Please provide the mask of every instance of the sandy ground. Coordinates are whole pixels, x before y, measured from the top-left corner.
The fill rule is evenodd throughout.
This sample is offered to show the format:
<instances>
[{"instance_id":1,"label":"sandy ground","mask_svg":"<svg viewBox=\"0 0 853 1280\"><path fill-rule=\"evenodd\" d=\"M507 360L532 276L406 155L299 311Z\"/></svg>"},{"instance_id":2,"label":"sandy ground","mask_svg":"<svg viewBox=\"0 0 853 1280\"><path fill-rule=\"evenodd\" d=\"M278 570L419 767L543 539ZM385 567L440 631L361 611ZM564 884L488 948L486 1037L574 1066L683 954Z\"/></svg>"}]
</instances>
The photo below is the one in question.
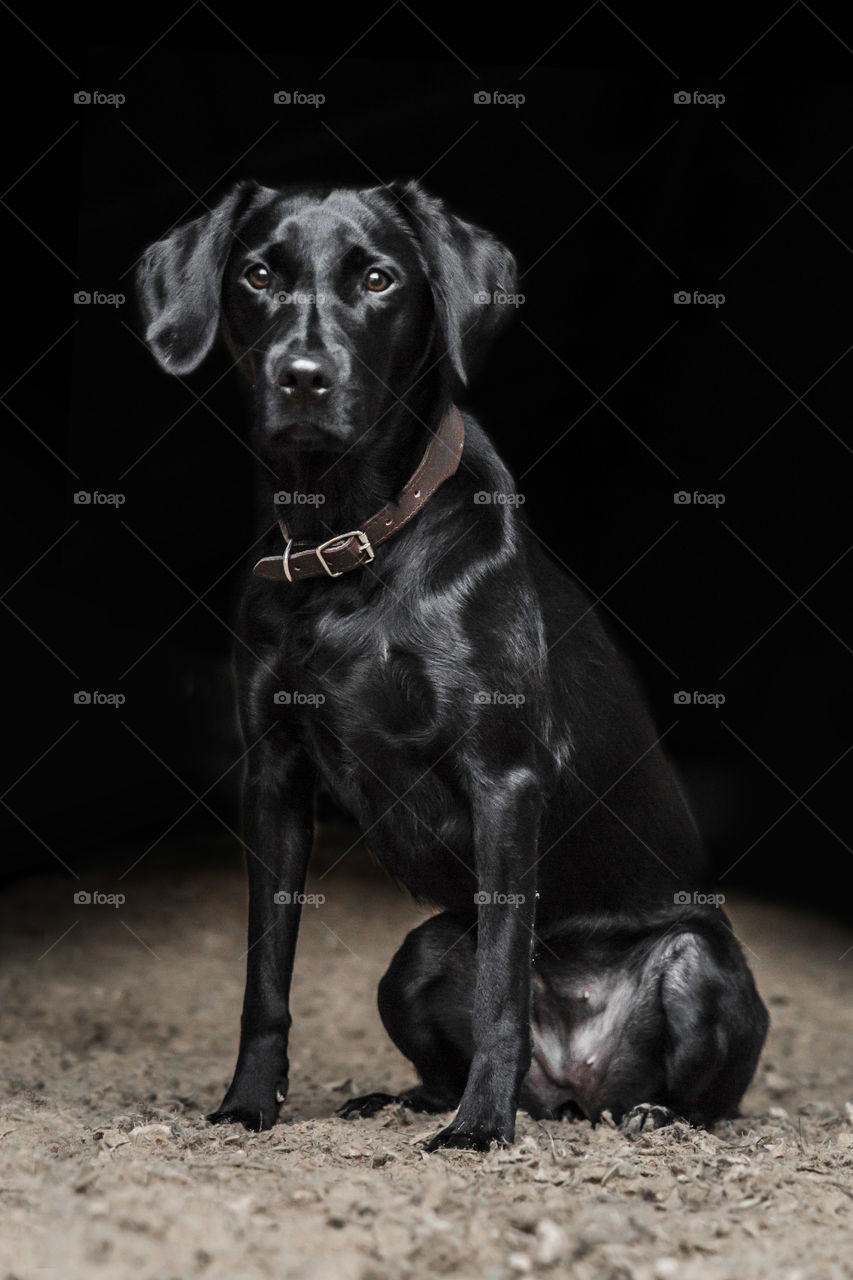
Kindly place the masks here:
<instances>
[{"instance_id":1,"label":"sandy ground","mask_svg":"<svg viewBox=\"0 0 853 1280\"><path fill-rule=\"evenodd\" d=\"M744 1279L829 1280L853 1275L853 949L853 936L813 918L743 901L728 904L775 1024L741 1120L708 1133L680 1125L631 1139L604 1125L534 1122L521 1115L516 1146L484 1156L460 1152L425 1155L418 1144L439 1122L391 1108L370 1121L343 1122L332 1112L350 1094L411 1083L410 1069L386 1038L375 1010L375 987L397 944L422 913L356 851L323 874L347 844L341 831L327 835L310 889L327 900L305 911L296 968L290 1097L278 1125L267 1135L207 1125L202 1115L219 1102L234 1062L243 970L245 895L238 855L216 842L196 851L214 865L152 855L120 882L117 875L133 859L117 856L114 874L32 878L7 893L2 918L3 1099L0 1108L0 1278L132 1277L136 1280L271 1276L329 1280L388 1280L395 1277L569 1275L584 1280ZM127 895L122 906L73 903L79 888Z\"/></svg>"}]
</instances>

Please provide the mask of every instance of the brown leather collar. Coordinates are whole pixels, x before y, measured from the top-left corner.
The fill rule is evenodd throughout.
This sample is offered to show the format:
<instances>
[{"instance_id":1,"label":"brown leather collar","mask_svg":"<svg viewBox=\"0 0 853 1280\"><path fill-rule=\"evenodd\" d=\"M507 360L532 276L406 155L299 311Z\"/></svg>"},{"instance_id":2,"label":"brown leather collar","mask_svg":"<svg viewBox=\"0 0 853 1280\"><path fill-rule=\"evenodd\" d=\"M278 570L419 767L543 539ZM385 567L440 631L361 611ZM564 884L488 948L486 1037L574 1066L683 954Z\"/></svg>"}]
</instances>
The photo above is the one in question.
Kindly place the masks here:
<instances>
[{"instance_id":1,"label":"brown leather collar","mask_svg":"<svg viewBox=\"0 0 853 1280\"><path fill-rule=\"evenodd\" d=\"M394 499L365 521L362 528L333 536L317 545L293 540L284 521L278 520L286 546L282 555L264 557L253 566L253 574L257 577L291 583L324 574L334 578L374 560L374 548L400 530L425 504L442 482L456 473L464 443L464 424L458 409L452 404L448 409L414 473Z\"/></svg>"}]
</instances>

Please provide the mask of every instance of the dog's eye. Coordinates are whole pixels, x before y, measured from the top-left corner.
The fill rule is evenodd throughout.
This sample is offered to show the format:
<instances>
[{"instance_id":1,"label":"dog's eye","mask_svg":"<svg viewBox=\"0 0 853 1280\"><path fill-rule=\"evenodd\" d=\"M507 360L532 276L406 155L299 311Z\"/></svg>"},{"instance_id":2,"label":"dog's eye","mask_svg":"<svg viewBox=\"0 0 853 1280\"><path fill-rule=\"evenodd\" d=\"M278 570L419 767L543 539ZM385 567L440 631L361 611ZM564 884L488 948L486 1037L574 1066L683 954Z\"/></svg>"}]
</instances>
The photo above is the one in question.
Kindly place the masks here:
<instances>
[{"instance_id":1,"label":"dog's eye","mask_svg":"<svg viewBox=\"0 0 853 1280\"><path fill-rule=\"evenodd\" d=\"M393 282L390 276L384 271L374 268L369 271L365 278L365 287L372 292L381 292L387 290Z\"/></svg>"},{"instance_id":2,"label":"dog's eye","mask_svg":"<svg viewBox=\"0 0 853 1280\"><path fill-rule=\"evenodd\" d=\"M271 278L268 270L263 264L255 264L245 272L245 277L252 286L256 289L263 289L268 287Z\"/></svg>"}]
</instances>

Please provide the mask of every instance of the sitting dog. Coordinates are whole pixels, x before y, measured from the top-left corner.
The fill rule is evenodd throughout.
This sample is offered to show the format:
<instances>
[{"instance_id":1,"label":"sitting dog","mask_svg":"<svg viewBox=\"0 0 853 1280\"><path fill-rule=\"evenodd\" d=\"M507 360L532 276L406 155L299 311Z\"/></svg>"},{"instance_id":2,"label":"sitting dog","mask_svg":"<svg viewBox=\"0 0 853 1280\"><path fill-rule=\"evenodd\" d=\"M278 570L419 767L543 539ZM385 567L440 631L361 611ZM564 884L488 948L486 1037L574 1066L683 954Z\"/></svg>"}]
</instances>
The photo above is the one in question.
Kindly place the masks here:
<instances>
[{"instance_id":1,"label":"sitting dog","mask_svg":"<svg viewBox=\"0 0 853 1280\"><path fill-rule=\"evenodd\" d=\"M756 1067L769 1019L723 911L701 899L703 861L700 840L632 675L581 590L528 533L512 500L514 481L479 424L453 404L510 309L500 298L514 289L515 263L509 249L412 183L361 189L272 190L247 181L234 186L215 208L148 248L137 273L146 340L163 370L181 377L197 368L221 336L248 390L264 554L246 577L235 662L246 754L243 817L250 894L247 975L236 1074L213 1121L237 1121L254 1130L272 1127L288 1089L289 992L318 788L327 789L357 824L378 860L422 902L441 909L407 936L379 987L379 1009L388 1034L416 1068L420 1083L397 1096L373 1093L345 1104L344 1115L368 1115L396 1099L425 1112L456 1111L426 1147L486 1148L513 1141L517 1107L536 1117L582 1116L656 1125L677 1116L702 1126L733 1115Z\"/></svg>"}]
</instances>

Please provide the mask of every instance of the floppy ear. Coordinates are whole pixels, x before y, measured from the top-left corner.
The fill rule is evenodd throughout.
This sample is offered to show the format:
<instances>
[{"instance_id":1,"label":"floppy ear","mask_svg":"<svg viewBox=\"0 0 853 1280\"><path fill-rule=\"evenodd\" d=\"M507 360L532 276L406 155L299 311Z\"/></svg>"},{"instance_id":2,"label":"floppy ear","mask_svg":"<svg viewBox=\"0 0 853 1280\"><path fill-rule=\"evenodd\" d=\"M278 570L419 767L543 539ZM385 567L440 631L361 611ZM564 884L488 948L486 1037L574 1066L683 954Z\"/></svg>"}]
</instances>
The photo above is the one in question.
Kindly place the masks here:
<instances>
[{"instance_id":1,"label":"floppy ear","mask_svg":"<svg viewBox=\"0 0 853 1280\"><path fill-rule=\"evenodd\" d=\"M176 375L183 375L195 370L212 348L219 326L222 277L231 247L236 216L248 201L249 194L258 189L253 182L238 183L211 211L179 228L147 249L137 269L136 282L145 329L145 339L162 368Z\"/></svg>"},{"instance_id":2,"label":"floppy ear","mask_svg":"<svg viewBox=\"0 0 853 1280\"><path fill-rule=\"evenodd\" d=\"M516 292L517 268L513 254L489 233L449 212L443 201L428 194L415 182L394 182L390 189L422 251L424 266L432 288L437 316L448 356L456 373L463 384L467 383L476 364L512 312L512 306L499 299Z\"/></svg>"}]
</instances>

